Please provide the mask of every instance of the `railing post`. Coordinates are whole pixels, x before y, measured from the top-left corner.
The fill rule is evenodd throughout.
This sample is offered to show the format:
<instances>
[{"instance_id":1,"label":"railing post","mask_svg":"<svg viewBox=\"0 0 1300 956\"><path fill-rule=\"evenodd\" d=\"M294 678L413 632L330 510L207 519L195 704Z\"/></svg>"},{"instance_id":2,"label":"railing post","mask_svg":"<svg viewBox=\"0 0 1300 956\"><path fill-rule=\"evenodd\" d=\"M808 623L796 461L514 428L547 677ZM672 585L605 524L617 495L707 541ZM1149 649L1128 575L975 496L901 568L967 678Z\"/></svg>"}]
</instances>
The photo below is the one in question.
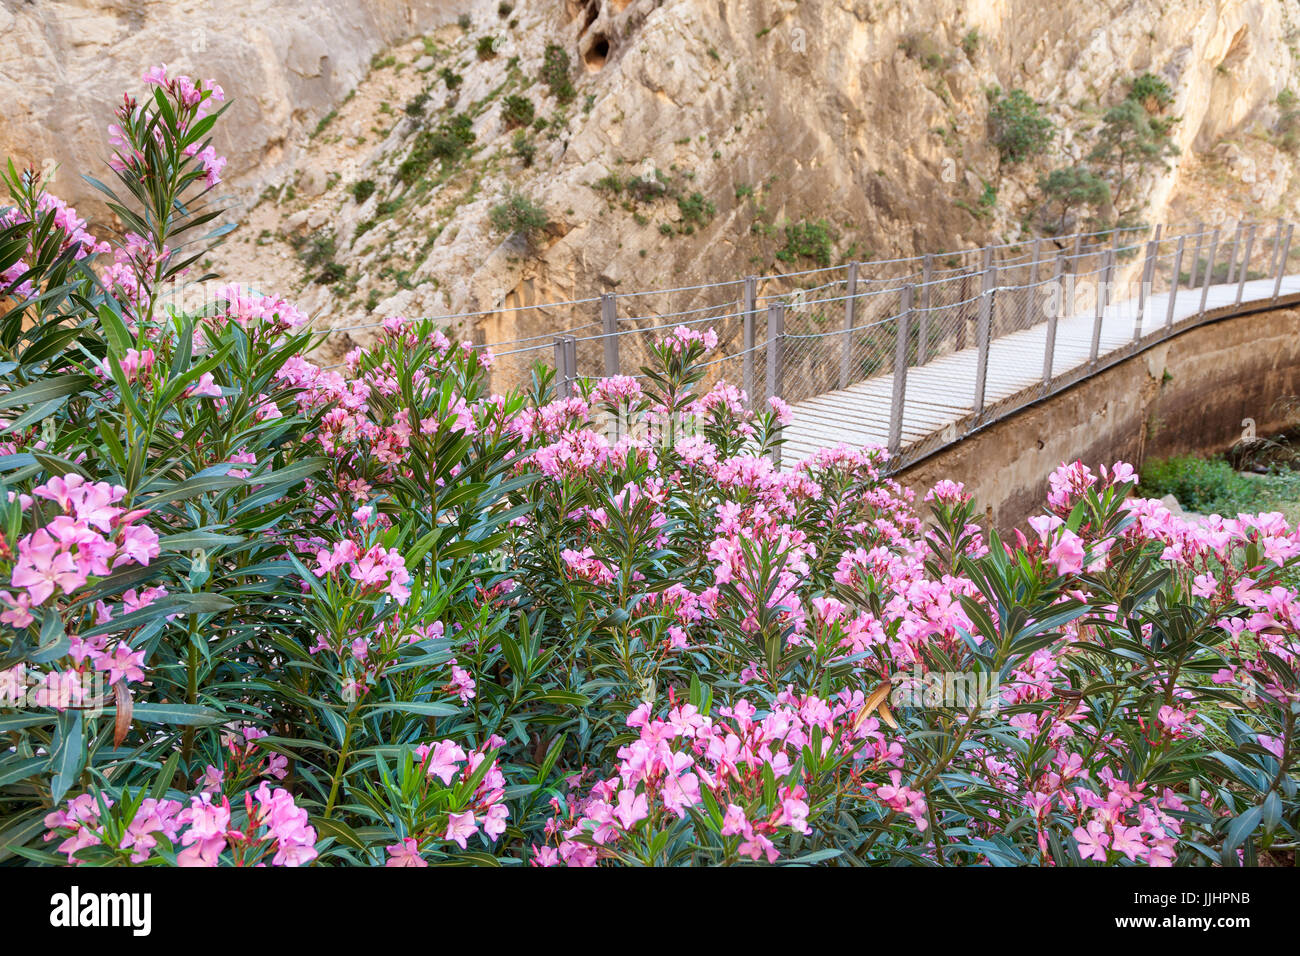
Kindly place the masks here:
<instances>
[{"instance_id":1,"label":"railing post","mask_svg":"<svg viewBox=\"0 0 1300 956\"><path fill-rule=\"evenodd\" d=\"M994 297L990 304L990 315L989 326L991 339L1002 328L999 323L999 313L1003 304ZM992 268L996 268L998 252L990 246L991 254L990 264Z\"/></svg>"},{"instance_id":2,"label":"railing post","mask_svg":"<svg viewBox=\"0 0 1300 956\"><path fill-rule=\"evenodd\" d=\"M1154 265L1158 241L1152 240L1147 243L1146 256L1140 281L1137 313L1135 319L1133 338L1134 343L1140 341L1142 335L1146 303L1154 271Z\"/></svg>"},{"instance_id":3,"label":"railing post","mask_svg":"<svg viewBox=\"0 0 1300 956\"><path fill-rule=\"evenodd\" d=\"M1208 255L1208 261L1202 287L1198 313L1203 315L1206 310L1208 291L1212 281L1220 231L1217 227L1212 232Z\"/></svg>"},{"instance_id":4,"label":"railing post","mask_svg":"<svg viewBox=\"0 0 1300 956\"><path fill-rule=\"evenodd\" d=\"M906 396L907 365L911 318L914 299L914 287L910 284L903 287L900 292L900 313L897 319L894 363L892 375L892 387L891 408L888 441L888 449L891 455L897 455L901 449L902 429Z\"/></svg>"},{"instance_id":5,"label":"railing post","mask_svg":"<svg viewBox=\"0 0 1300 956\"><path fill-rule=\"evenodd\" d=\"M852 347L852 334L855 324L856 290L858 271L858 262L849 264L846 281L846 301L843 337L840 361L839 389L847 389L850 383Z\"/></svg>"},{"instance_id":6,"label":"railing post","mask_svg":"<svg viewBox=\"0 0 1300 956\"><path fill-rule=\"evenodd\" d=\"M959 304L956 308L956 326L954 330L954 351L961 351L967 347L968 327L970 320L970 309L967 301L971 299L971 286L976 273L971 270L961 272L959 281L958 300Z\"/></svg>"},{"instance_id":7,"label":"railing post","mask_svg":"<svg viewBox=\"0 0 1300 956\"><path fill-rule=\"evenodd\" d=\"M576 341L572 335L560 335L554 339L554 349L556 377L555 378L557 390L562 398L571 396L576 379Z\"/></svg>"},{"instance_id":8,"label":"railing post","mask_svg":"<svg viewBox=\"0 0 1300 956\"><path fill-rule=\"evenodd\" d=\"M1278 261L1273 296L1274 301L1279 297L1282 280L1286 272L1286 265L1289 255L1289 248L1291 243L1292 237L1293 224L1289 224L1287 227L1280 255Z\"/></svg>"},{"instance_id":9,"label":"railing post","mask_svg":"<svg viewBox=\"0 0 1300 956\"><path fill-rule=\"evenodd\" d=\"M1256 226L1252 223L1247 230L1246 242L1243 259L1240 265L1236 298L1236 305L1241 305L1244 291L1244 286L1248 278L1250 258L1254 241Z\"/></svg>"},{"instance_id":10,"label":"railing post","mask_svg":"<svg viewBox=\"0 0 1300 956\"><path fill-rule=\"evenodd\" d=\"M783 360L784 334L784 317L785 307L783 302L774 302L767 308L767 324L766 373L768 398L783 397L783 381L784 365ZM772 449L772 462L779 468L781 461L780 445Z\"/></svg>"},{"instance_id":11,"label":"railing post","mask_svg":"<svg viewBox=\"0 0 1300 956\"><path fill-rule=\"evenodd\" d=\"M1058 322L1062 311L1063 297L1058 302L1058 307L1049 311L1047 318L1047 322L1042 379L1042 383L1045 389L1049 386L1054 370L1054 352ZM1059 287L1062 279L1063 265L1062 259L1058 256L1056 260L1054 278Z\"/></svg>"},{"instance_id":12,"label":"railing post","mask_svg":"<svg viewBox=\"0 0 1300 956\"><path fill-rule=\"evenodd\" d=\"M1181 267L1184 250L1185 236L1179 236L1177 243L1173 268L1173 279L1169 293L1169 300L1167 308L1165 325L1166 329L1171 328L1173 323L1176 299L1180 281Z\"/></svg>"},{"instance_id":13,"label":"railing post","mask_svg":"<svg viewBox=\"0 0 1300 956\"><path fill-rule=\"evenodd\" d=\"M1077 300L1077 260L1071 255L1067 256L1062 254L1058 256L1062 270L1062 314L1068 316L1073 315Z\"/></svg>"},{"instance_id":14,"label":"railing post","mask_svg":"<svg viewBox=\"0 0 1300 956\"><path fill-rule=\"evenodd\" d=\"M611 293L603 293L601 297L600 305L603 335L605 377L613 377L620 374L619 346L619 339L617 333L617 309L615 296Z\"/></svg>"},{"instance_id":15,"label":"railing post","mask_svg":"<svg viewBox=\"0 0 1300 956\"><path fill-rule=\"evenodd\" d=\"M933 264L934 258L932 254L926 254L923 259L922 282L920 301L920 312L918 316L918 330L916 363L919 367L928 361L928 342L930 318L930 311L932 299L931 290L931 283L933 279Z\"/></svg>"},{"instance_id":16,"label":"railing post","mask_svg":"<svg viewBox=\"0 0 1300 956\"><path fill-rule=\"evenodd\" d=\"M555 382L557 393L560 397L567 397L568 391L567 379L565 373L565 337L561 335L554 339L554 356Z\"/></svg>"},{"instance_id":17,"label":"railing post","mask_svg":"<svg viewBox=\"0 0 1300 956\"><path fill-rule=\"evenodd\" d=\"M1188 287L1192 289L1196 289L1199 264L1203 242L1204 223L1199 221L1196 225L1196 240L1193 255L1193 259L1189 276Z\"/></svg>"},{"instance_id":18,"label":"railing post","mask_svg":"<svg viewBox=\"0 0 1300 956\"><path fill-rule=\"evenodd\" d=\"M973 401L975 418L977 423L982 419L984 411L987 371L991 334L991 319L993 291L996 280L996 268L992 263L992 249L986 246L983 252L983 272L976 333L978 350L975 386Z\"/></svg>"},{"instance_id":19,"label":"railing post","mask_svg":"<svg viewBox=\"0 0 1300 956\"><path fill-rule=\"evenodd\" d=\"M756 319L757 281L756 276L749 276L744 279L742 308L743 316L743 333L742 386L751 408L755 406L754 357L756 345L756 333L755 329Z\"/></svg>"},{"instance_id":20,"label":"railing post","mask_svg":"<svg viewBox=\"0 0 1300 956\"><path fill-rule=\"evenodd\" d=\"M1241 235L1244 227L1242 222L1238 221L1237 227L1234 234L1232 242L1232 250L1228 265L1228 270L1226 278L1226 284L1230 285L1234 283L1236 278L1237 256L1240 247Z\"/></svg>"},{"instance_id":21,"label":"railing post","mask_svg":"<svg viewBox=\"0 0 1300 956\"><path fill-rule=\"evenodd\" d=\"M768 398L782 397L784 364L783 359L784 333L784 317L785 307L783 302L774 302L768 306L767 313L766 364L766 392Z\"/></svg>"},{"instance_id":22,"label":"railing post","mask_svg":"<svg viewBox=\"0 0 1300 956\"><path fill-rule=\"evenodd\" d=\"M1094 323L1090 349L1090 364L1094 366L1098 362L1101 333L1104 319L1105 308L1108 304L1113 286L1116 263L1116 251L1113 244L1111 249L1107 251L1105 263L1102 274L1102 283L1096 297Z\"/></svg>"},{"instance_id":23,"label":"railing post","mask_svg":"<svg viewBox=\"0 0 1300 956\"><path fill-rule=\"evenodd\" d=\"M1277 268L1277 259L1280 247L1282 237L1285 227L1283 219L1279 217L1276 221L1274 234L1272 239L1268 275L1273 277Z\"/></svg>"},{"instance_id":24,"label":"railing post","mask_svg":"<svg viewBox=\"0 0 1300 956\"><path fill-rule=\"evenodd\" d=\"M1029 279L1025 293L1024 321L1028 323L1023 325L1023 329L1033 327L1033 313L1037 290L1041 257L1042 237L1037 237L1033 240L1032 247L1033 251L1031 261Z\"/></svg>"}]
</instances>

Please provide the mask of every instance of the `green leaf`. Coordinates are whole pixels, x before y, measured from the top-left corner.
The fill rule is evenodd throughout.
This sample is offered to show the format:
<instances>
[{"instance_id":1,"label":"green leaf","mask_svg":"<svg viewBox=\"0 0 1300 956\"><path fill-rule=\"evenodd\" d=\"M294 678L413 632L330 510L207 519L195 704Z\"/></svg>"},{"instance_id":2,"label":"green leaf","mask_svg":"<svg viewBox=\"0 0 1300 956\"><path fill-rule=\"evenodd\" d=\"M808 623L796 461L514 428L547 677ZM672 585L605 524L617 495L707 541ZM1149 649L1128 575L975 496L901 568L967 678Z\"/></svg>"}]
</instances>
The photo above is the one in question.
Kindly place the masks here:
<instances>
[{"instance_id":1,"label":"green leaf","mask_svg":"<svg viewBox=\"0 0 1300 956\"><path fill-rule=\"evenodd\" d=\"M350 826L340 821L319 816L311 817L311 822L321 837L333 837L343 843L363 852L367 852L367 846Z\"/></svg>"},{"instance_id":2,"label":"green leaf","mask_svg":"<svg viewBox=\"0 0 1300 956\"><path fill-rule=\"evenodd\" d=\"M164 551L185 552L196 550L208 550L223 546L238 544L245 540L242 536L222 534L204 531L188 531L166 536L160 539L159 544L160 549Z\"/></svg>"},{"instance_id":3,"label":"green leaf","mask_svg":"<svg viewBox=\"0 0 1300 956\"><path fill-rule=\"evenodd\" d=\"M369 715L387 712L395 712L437 717L446 716L454 716L461 713L461 708L453 704L438 702L386 702L367 706L365 712Z\"/></svg>"},{"instance_id":4,"label":"green leaf","mask_svg":"<svg viewBox=\"0 0 1300 956\"><path fill-rule=\"evenodd\" d=\"M54 722L56 715L52 713L36 714L25 712L10 714L0 715L0 733L6 733L20 730L30 727Z\"/></svg>"},{"instance_id":5,"label":"green leaf","mask_svg":"<svg viewBox=\"0 0 1300 956\"><path fill-rule=\"evenodd\" d=\"M234 602L218 594L204 592L168 595L143 608L112 619L82 633L84 637L98 636L140 626L160 618L175 614L189 615L221 612L233 608Z\"/></svg>"},{"instance_id":6,"label":"green leaf","mask_svg":"<svg viewBox=\"0 0 1300 956\"><path fill-rule=\"evenodd\" d=\"M574 692L559 690L551 690L538 695L537 699L543 700L557 704L575 707L584 707L590 704L590 697Z\"/></svg>"},{"instance_id":7,"label":"green leaf","mask_svg":"<svg viewBox=\"0 0 1300 956\"><path fill-rule=\"evenodd\" d=\"M79 393L93 384L95 380L87 375L77 373L60 375L45 379L4 394L0 396L0 409L10 408L43 403Z\"/></svg>"},{"instance_id":8,"label":"green leaf","mask_svg":"<svg viewBox=\"0 0 1300 956\"><path fill-rule=\"evenodd\" d=\"M47 812L46 808L39 808L13 822L0 833L0 862L4 861L45 829L44 818Z\"/></svg>"},{"instance_id":9,"label":"green leaf","mask_svg":"<svg viewBox=\"0 0 1300 956\"><path fill-rule=\"evenodd\" d=\"M221 491L246 485L248 480L223 474L208 474L200 473L192 477L177 483L141 503L141 507L152 510L164 505L181 500L216 491Z\"/></svg>"},{"instance_id":10,"label":"green leaf","mask_svg":"<svg viewBox=\"0 0 1300 956\"><path fill-rule=\"evenodd\" d=\"M133 348L135 343L120 315L109 304L103 304L99 310L99 317L109 345L114 354L118 356L124 355L129 349Z\"/></svg>"},{"instance_id":11,"label":"green leaf","mask_svg":"<svg viewBox=\"0 0 1300 956\"><path fill-rule=\"evenodd\" d=\"M806 854L784 861L784 865L811 865L835 858L843 854L845 850L839 849L824 849Z\"/></svg>"},{"instance_id":12,"label":"green leaf","mask_svg":"<svg viewBox=\"0 0 1300 956\"><path fill-rule=\"evenodd\" d=\"M147 723L184 726L205 726L219 724L229 719L229 715L205 706L184 704L135 704L133 708L133 719ZM115 708L107 708L106 713L115 713Z\"/></svg>"},{"instance_id":13,"label":"green leaf","mask_svg":"<svg viewBox=\"0 0 1300 956\"><path fill-rule=\"evenodd\" d=\"M49 756L39 756L19 760L12 763L6 762L0 765L0 788L28 778L44 770L49 766L50 760Z\"/></svg>"},{"instance_id":14,"label":"green leaf","mask_svg":"<svg viewBox=\"0 0 1300 956\"><path fill-rule=\"evenodd\" d=\"M54 772L51 782L51 798L54 803L60 803L68 791L77 780L84 766L86 755L84 736L83 711L69 710L59 714L51 747L51 766Z\"/></svg>"},{"instance_id":15,"label":"green leaf","mask_svg":"<svg viewBox=\"0 0 1300 956\"><path fill-rule=\"evenodd\" d=\"M1254 806L1235 818L1229 826L1227 834L1223 847L1223 854L1225 858L1248 838L1260 822L1263 810L1262 806Z\"/></svg>"}]
</instances>

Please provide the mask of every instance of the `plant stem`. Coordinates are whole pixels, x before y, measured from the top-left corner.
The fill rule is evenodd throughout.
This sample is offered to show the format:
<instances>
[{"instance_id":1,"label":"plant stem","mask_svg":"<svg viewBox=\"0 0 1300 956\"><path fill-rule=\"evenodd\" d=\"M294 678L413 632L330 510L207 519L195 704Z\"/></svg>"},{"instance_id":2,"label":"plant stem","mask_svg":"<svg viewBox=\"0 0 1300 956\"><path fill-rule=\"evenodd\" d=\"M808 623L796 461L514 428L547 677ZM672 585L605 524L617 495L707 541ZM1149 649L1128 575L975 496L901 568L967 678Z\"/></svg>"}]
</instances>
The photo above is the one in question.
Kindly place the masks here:
<instances>
[{"instance_id":1,"label":"plant stem","mask_svg":"<svg viewBox=\"0 0 1300 956\"><path fill-rule=\"evenodd\" d=\"M336 802L344 769L349 755L350 745L354 728L354 720L357 710L355 706L349 713L345 730L345 736L339 754L339 758L332 778L330 791L323 816L329 818Z\"/></svg>"}]
</instances>

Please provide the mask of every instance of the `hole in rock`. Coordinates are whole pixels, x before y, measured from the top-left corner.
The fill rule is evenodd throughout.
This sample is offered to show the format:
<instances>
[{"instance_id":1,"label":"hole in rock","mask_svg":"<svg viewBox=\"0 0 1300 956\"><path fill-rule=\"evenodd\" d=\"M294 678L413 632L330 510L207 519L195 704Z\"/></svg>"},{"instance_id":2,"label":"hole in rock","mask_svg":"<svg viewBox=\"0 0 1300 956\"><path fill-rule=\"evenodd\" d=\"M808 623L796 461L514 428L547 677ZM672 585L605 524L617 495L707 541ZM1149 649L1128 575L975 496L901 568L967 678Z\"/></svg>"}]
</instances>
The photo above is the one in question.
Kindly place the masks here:
<instances>
[{"instance_id":1,"label":"hole in rock","mask_svg":"<svg viewBox=\"0 0 1300 956\"><path fill-rule=\"evenodd\" d=\"M602 69L608 58L610 51L609 39L602 35L597 35L593 40L584 55L584 60L589 71L596 72Z\"/></svg>"}]
</instances>

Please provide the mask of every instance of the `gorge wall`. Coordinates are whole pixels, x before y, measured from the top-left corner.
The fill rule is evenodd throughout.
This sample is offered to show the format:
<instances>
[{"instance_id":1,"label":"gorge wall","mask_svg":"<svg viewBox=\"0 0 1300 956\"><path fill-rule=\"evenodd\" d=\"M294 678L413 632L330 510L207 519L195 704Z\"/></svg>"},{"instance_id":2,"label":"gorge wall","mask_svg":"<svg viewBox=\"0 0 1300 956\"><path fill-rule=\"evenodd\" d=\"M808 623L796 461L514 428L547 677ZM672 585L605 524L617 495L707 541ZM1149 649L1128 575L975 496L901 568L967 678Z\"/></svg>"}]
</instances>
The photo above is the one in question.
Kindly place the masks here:
<instances>
[{"instance_id":1,"label":"gorge wall","mask_svg":"<svg viewBox=\"0 0 1300 956\"><path fill-rule=\"evenodd\" d=\"M1179 154L1168 171L1146 183L1148 220L1231 223L1236 216L1293 215L1300 207L1289 154L1276 145L1277 97L1294 79L1298 0L1110 0L1089 4L1015 0L735 0L413 0L325 0L309 5L280 0L245 3L3 0L0 9L0 76L15 98L0 114L0 149L41 167L64 164L55 186L105 228L113 224L72 171L95 168L106 152L102 129L122 89L139 90L143 69L160 60L217 79L234 102L216 145L231 156L226 172L243 228L213 255L211 267L229 277L294 297L324 325L337 328L332 355L366 337L345 330L389 314L442 314L808 267L817 264L787 241L790 225L825 224L834 261L880 258L965 247L1026 234L1043 171L1082 156L1101 117L1133 76L1150 70L1171 84ZM987 133L990 87L1022 88L1041 103L1059 131L1048 153L1016 165L1001 164ZM421 140L457 116L467 117L474 143L453 163L434 163L413 177L401 172ZM553 225L530 246L491 227L489 211L513 190L544 207ZM566 55L574 95L561 96L541 77L551 43ZM521 126L505 109L508 96L526 98L535 117ZM613 180L666 184L667 195L610 188Z\"/></svg>"}]
</instances>

